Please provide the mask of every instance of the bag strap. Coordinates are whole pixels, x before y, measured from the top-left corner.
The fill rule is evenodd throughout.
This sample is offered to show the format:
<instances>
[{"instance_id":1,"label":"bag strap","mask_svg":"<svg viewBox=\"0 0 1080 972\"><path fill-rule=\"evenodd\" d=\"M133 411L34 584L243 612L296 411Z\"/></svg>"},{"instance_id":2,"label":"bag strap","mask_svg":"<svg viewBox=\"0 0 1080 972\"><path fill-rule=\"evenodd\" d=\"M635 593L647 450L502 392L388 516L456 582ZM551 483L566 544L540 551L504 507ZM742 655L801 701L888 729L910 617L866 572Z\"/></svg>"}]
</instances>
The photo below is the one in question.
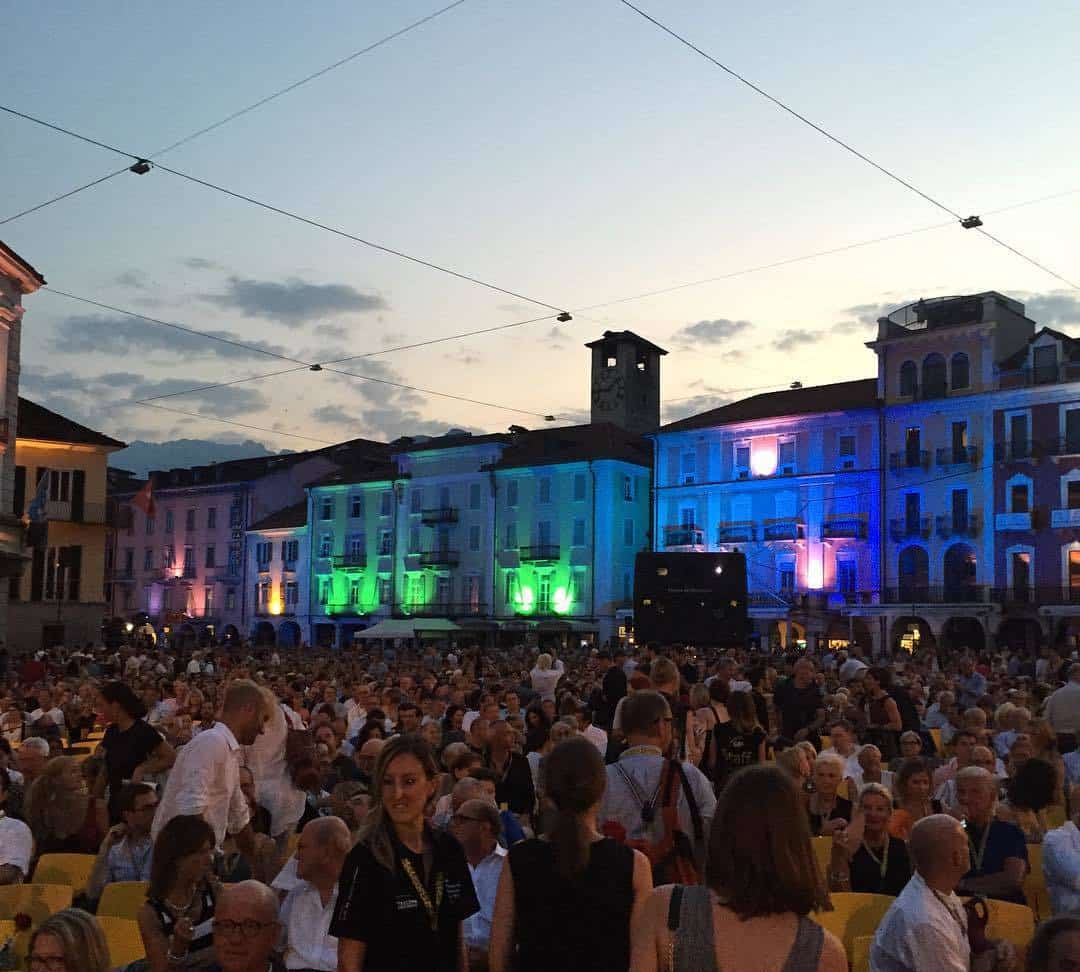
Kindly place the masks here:
<instances>
[{"instance_id":1,"label":"bag strap","mask_svg":"<svg viewBox=\"0 0 1080 972\"><path fill-rule=\"evenodd\" d=\"M681 917L681 906L684 888L681 884L673 885L669 903L667 922L668 929L673 934L678 930Z\"/></svg>"},{"instance_id":2,"label":"bag strap","mask_svg":"<svg viewBox=\"0 0 1080 972\"><path fill-rule=\"evenodd\" d=\"M647 798L632 777L617 760L614 765L616 769L624 780L642 810L647 806L655 808L657 804L657 801L664 778L663 773L651 800Z\"/></svg>"},{"instance_id":3,"label":"bag strap","mask_svg":"<svg viewBox=\"0 0 1080 972\"><path fill-rule=\"evenodd\" d=\"M704 835L703 820L698 805L688 781L682 764L676 759L666 760L665 772L667 776L666 780L662 778L662 782L666 782L663 807L676 805L678 794L678 790L675 785L676 777L682 791L685 795L690 813L695 840L700 842Z\"/></svg>"}]
</instances>

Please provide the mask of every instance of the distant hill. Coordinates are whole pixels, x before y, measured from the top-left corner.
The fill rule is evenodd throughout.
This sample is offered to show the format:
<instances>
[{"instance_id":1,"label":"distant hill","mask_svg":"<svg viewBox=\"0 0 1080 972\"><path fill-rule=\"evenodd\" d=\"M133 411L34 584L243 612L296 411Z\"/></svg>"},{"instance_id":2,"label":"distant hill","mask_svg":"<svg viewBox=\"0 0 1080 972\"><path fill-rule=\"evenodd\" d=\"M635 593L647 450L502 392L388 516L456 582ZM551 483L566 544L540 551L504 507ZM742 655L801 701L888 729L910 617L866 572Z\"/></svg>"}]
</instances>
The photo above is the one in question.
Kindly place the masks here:
<instances>
[{"instance_id":1,"label":"distant hill","mask_svg":"<svg viewBox=\"0 0 1080 972\"><path fill-rule=\"evenodd\" d=\"M254 458L288 453L294 450L283 450L279 453L267 449L262 443L252 440L225 443L199 439L179 439L165 442L134 441L126 448L112 454L109 458L109 466L133 471L139 478L145 478L151 469L181 468L244 458Z\"/></svg>"}]
</instances>

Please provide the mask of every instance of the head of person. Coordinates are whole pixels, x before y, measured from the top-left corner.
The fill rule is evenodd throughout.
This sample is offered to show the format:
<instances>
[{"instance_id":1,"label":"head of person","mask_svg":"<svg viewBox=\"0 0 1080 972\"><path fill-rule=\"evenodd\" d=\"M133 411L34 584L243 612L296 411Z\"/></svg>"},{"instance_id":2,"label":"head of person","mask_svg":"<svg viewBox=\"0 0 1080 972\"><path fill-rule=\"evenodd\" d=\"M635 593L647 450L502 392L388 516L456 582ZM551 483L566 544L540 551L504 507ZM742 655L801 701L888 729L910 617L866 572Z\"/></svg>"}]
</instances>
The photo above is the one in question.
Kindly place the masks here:
<instances>
[{"instance_id":1,"label":"head of person","mask_svg":"<svg viewBox=\"0 0 1080 972\"><path fill-rule=\"evenodd\" d=\"M222 706L222 719L241 745L252 745L263 731L270 712L266 692L252 681L245 679L238 679L229 683L225 690Z\"/></svg>"},{"instance_id":2,"label":"head of person","mask_svg":"<svg viewBox=\"0 0 1080 972\"><path fill-rule=\"evenodd\" d=\"M357 748L354 760L359 770L369 775L373 773L378 755L387 742L381 738L370 738Z\"/></svg>"},{"instance_id":3,"label":"head of person","mask_svg":"<svg viewBox=\"0 0 1080 972\"><path fill-rule=\"evenodd\" d=\"M490 740L490 724L486 718L478 717L471 722L469 733L470 744L478 749L486 747Z\"/></svg>"},{"instance_id":4,"label":"head of person","mask_svg":"<svg viewBox=\"0 0 1080 972\"><path fill-rule=\"evenodd\" d=\"M731 722L736 731L747 733L759 726L757 711L751 693L747 691L739 690L729 694L726 705Z\"/></svg>"},{"instance_id":5,"label":"head of person","mask_svg":"<svg viewBox=\"0 0 1080 972\"><path fill-rule=\"evenodd\" d=\"M670 658L661 657L651 666L649 676L655 690L672 696L678 692L680 677L678 668Z\"/></svg>"},{"instance_id":6,"label":"head of person","mask_svg":"<svg viewBox=\"0 0 1080 972\"><path fill-rule=\"evenodd\" d=\"M1080 914L1061 914L1041 924L1037 929L1027 951L1025 968L1030 972L1076 972L1080 967Z\"/></svg>"},{"instance_id":7,"label":"head of person","mask_svg":"<svg viewBox=\"0 0 1080 972\"><path fill-rule=\"evenodd\" d=\"M971 765L983 769L994 775L997 763L995 754L988 746L978 745L972 749Z\"/></svg>"},{"instance_id":8,"label":"head of person","mask_svg":"<svg viewBox=\"0 0 1080 972\"><path fill-rule=\"evenodd\" d=\"M180 815L167 822L158 833L153 850L148 894L162 901L177 883L200 882L211 874L215 844L215 835L211 827L202 817L193 815Z\"/></svg>"},{"instance_id":9,"label":"head of person","mask_svg":"<svg viewBox=\"0 0 1080 972\"><path fill-rule=\"evenodd\" d=\"M516 733L506 720L497 720L489 724L488 744L491 750L502 753L509 752L513 747L516 740Z\"/></svg>"},{"instance_id":10,"label":"head of person","mask_svg":"<svg viewBox=\"0 0 1080 972\"><path fill-rule=\"evenodd\" d=\"M1038 812L1053 803L1057 786L1057 774L1053 765L1043 760L1032 758L1025 762L1007 784L1007 792L1010 805L1017 808L1028 809Z\"/></svg>"},{"instance_id":11,"label":"head of person","mask_svg":"<svg viewBox=\"0 0 1080 972\"><path fill-rule=\"evenodd\" d=\"M333 885L339 879L345 857L353 844L350 829L343 820L334 815L310 819L301 832L296 851L296 864L298 877L320 887Z\"/></svg>"},{"instance_id":12,"label":"head of person","mask_svg":"<svg viewBox=\"0 0 1080 972\"><path fill-rule=\"evenodd\" d=\"M820 755L814 760L812 776L816 793L828 799L834 797L843 778L845 763L843 758L835 754L825 753Z\"/></svg>"},{"instance_id":13,"label":"head of person","mask_svg":"<svg viewBox=\"0 0 1080 972\"><path fill-rule=\"evenodd\" d=\"M415 732L419 731L421 719L421 712L419 706L412 702L408 702L399 706L398 712L400 727L402 732Z\"/></svg>"},{"instance_id":14,"label":"head of person","mask_svg":"<svg viewBox=\"0 0 1080 972\"><path fill-rule=\"evenodd\" d=\"M454 810L451 822L451 831L462 846L469 860L480 860L494 852L501 826L499 811L493 803L485 799L469 799Z\"/></svg>"},{"instance_id":15,"label":"head of person","mask_svg":"<svg viewBox=\"0 0 1080 972\"><path fill-rule=\"evenodd\" d=\"M281 931L278 919L278 900L274 890L257 881L249 880L225 887L216 902L213 923L213 941L216 958L223 972L265 972Z\"/></svg>"},{"instance_id":16,"label":"head of person","mask_svg":"<svg viewBox=\"0 0 1080 972\"><path fill-rule=\"evenodd\" d=\"M31 936L26 965L28 972L106 972L112 965L103 931L94 917L82 909L68 908L57 912L45 919Z\"/></svg>"},{"instance_id":17,"label":"head of person","mask_svg":"<svg viewBox=\"0 0 1080 972\"><path fill-rule=\"evenodd\" d=\"M920 803L929 800L932 785L930 772L928 764L920 757L903 760L896 774L894 784L898 798L901 803L907 802Z\"/></svg>"},{"instance_id":18,"label":"head of person","mask_svg":"<svg viewBox=\"0 0 1080 972\"><path fill-rule=\"evenodd\" d=\"M484 766L477 766L471 771L473 780L480 786L480 796L493 802L496 800L496 793L499 777L495 770Z\"/></svg>"},{"instance_id":19,"label":"head of person","mask_svg":"<svg viewBox=\"0 0 1080 972\"><path fill-rule=\"evenodd\" d=\"M1034 747L1030 736L1025 733L1017 734L1017 736L1009 750L1009 771L1014 774L1028 761L1034 756Z\"/></svg>"},{"instance_id":20,"label":"head of person","mask_svg":"<svg viewBox=\"0 0 1080 972\"><path fill-rule=\"evenodd\" d=\"M882 691L888 692L892 685L892 673L891 669L881 666L873 666L865 673L865 683L868 691L873 695Z\"/></svg>"},{"instance_id":21,"label":"head of person","mask_svg":"<svg viewBox=\"0 0 1080 972\"><path fill-rule=\"evenodd\" d=\"M482 759L479 754L471 750L466 750L455 758L450 765L452 774L456 780L461 780L470 776L470 772L473 768L482 764Z\"/></svg>"},{"instance_id":22,"label":"head of person","mask_svg":"<svg viewBox=\"0 0 1080 972\"><path fill-rule=\"evenodd\" d=\"M913 867L932 889L946 893L953 891L971 867L970 846L966 832L958 819L948 814L933 814L919 820L913 826L908 845L909 853Z\"/></svg>"},{"instance_id":23,"label":"head of person","mask_svg":"<svg viewBox=\"0 0 1080 972\"><path fill-rule=\"evenodd\" d=\"M864 816L866 834L877 838L886 833L892 810L892 797L888 789L880 784L871 782L864 785L859 791L858 804Z\"/></svg>"},{"instance_id":24,"label":"head of person","mask_svg":"<svg viewBox=\"0 0 1080 972\"><path fill-rule=\"evenodd\" d=\"M882 778L882 756L879 748L871 744L866 744L859 751L857 760L863 772L863 778L867 783L874 782L880 782Z\"/></svg>"},{"instance_id":25,"label":"head of person","mask_svg":"<svg viewBox=\"0 0 1080 972\"><path fill-rule=\"evenodd\" d=\"M913 731L903 732L900 738L900 754L903 758L908 759L919 757L922 751L923 743L919 734Z\"/></svg>"},{"instance_id":26,"label":"head of person","mask_svg":"<svg viewBox=\"0 0 1080 972\"><path fill-rule=\"evenodd\" d=\"M432 720L422 725L420 733L434 751L439 751L442 749L443 731L440 721Z\"/></svg>"},{"instance_id":27,"label":"head of person","mask_svg":"<svg viewBox=\"0 0 1080 972\"><path fill-rule=\"evenodd\" d=\"M800 915L828 906L827 892L812 849L809 825L798 788L791 776L776 767L761 764L736 771L722 792L712 821L705 881L738 916L745 919L764 915L792 913Z\"/></svg>"},{"instance_id":28,"label":"head of person","mask_svg":"<svg viewBox=\"0 0 1080 972\"><path fill-rule=\"evenodd\" d=\"M603 796L607 780L604 764L596 746L585 737L576 736L555 746L544 761L541 770L541 786L546 798L553 802L556 812L546 835L554 847L557 868L564 876L572 879L583 873L588 861L590 835L585 823L586 816L598 808Z\"/></svg>"},{"instance_id":29,"label":"head of person","mask_svg":"<svg viewBox=\"0 0 1080 972\"><path fill-rule=\"evenodd\" d=\"M805 657L799 659L794 665L792 671L792 679L796 687L801 689L806 688L814 681L816 673L815 667L813 661Z\"/></svg>"},{"instance_id":30,"label":"head of person","mask_svg":"<svg viewBox=\"0 0 1080 972\"><path fill-rule=\"evenodd\" d=\"M853 729L850 723L846 720L841 719L836 721L829 727L829 731L832 747L837 752L845 756L850 755L854 748L855 740Z\"/></svg>"},{"instance_id":31,"label":"head of person","mask_svg":"<svg viewBox=\"0 0 1080 972\"><path fill-rule=\"evenodd\" d=\"M126 784L121 790L117 799L117 808L130 838L141 839L149 835L158 801L157 792L155 788L143 783Z\"/></svg>"},{"instance_id":32,"label":"head of person","mask_svg":"<svg viewBox=\"0 0 1080 972\"><path fill-rule=\"evenodd\" d=\"M963 768L956 776L956 785L957 801L968 820L980 827L987 825L993 816L997 795L997 780L989 771L976 766Z\"/></svg>"},{"instance_id":33,"label":"head of person","mask_svg":"<svg viewBox=\"0 0 1080 972\"><path fill-rule=\"evenodd\" d=\"M74 758L61 756L50 760L27 790L25 810L27 822L39 840L45 835L65 837L77 831L81 827L86 810L87 786L82 770Z\"/></svg>"},{"instance_id":34,"label":"head of person","mask_svg":"<svg viewBox=\"0 0 1080 972\"><path fill-rule=\"evenodd\" d=\"M579 731L583 732L592 725L593 717L592 709L585 703L581 703L576 706L575 713Z\"/></svg>"},{"instance_id":35,"label":"head of person","mask_svg":"<svg viewBox=\"0 0 1080 972\"><path fill-rule=\"evenodd\" d=\"M369 789L362 783L358 781L347 780L337 784L331 793L331 807L333 815L342 820L350 831L354 831L358 828L370 809L371 803L371 797Z\"/></svg>"},{"instance_id":36,"label":"head of person","mask_svg":"<svg viewBox=\"0 0 1080 972\"><path fill-rule=\"evenodd\" d=\"M778 767L786 772L801 785L809 778L812 772L812 763L802 748L795 746L790 746L785 749L776 752L775 760Z\"/></svg>"},{"instance_id":37,"label":"head of person","mask_svg":"<svg viewBox=\"0 0 1080 972\"><path fill-rule=\"evenodd\" d=\"M977 734L969 730L962 730L957 732L954 738L955 755L958 768L962 768L972 764L972 753L979 740Z\"/></svg>"},{"instance_id":38,"label":"head of person","mask_svg":"<svg viewBox=\"0 0 1080 972\"><path fill-rule=\"evenodd\" d=\"M390 872L395 870L392 834L399 829L409 829L423 824L425 808L434 795L439 771L435 757L427 743L418 735L399 735L388 740L380 751L373 772L373 797L372 806L363 825L360 839L367 844L376 860Z\"/></svg>"},{"instance_id":39,"label":"head of person","mask_svg":"<svg viewBox=\"0 0 1080 972\"><path fill-rule=\"evenodd\" d=\"M17 751L15 760L17 769L24 776L26 783L30 783L42 773L50 757L50 749L48 741L39 737L33 737L24 741Z\"/></svg>"},{"instance_id":40,"label":"head of person","mask_svg":"<svg viewBox=\"0 0 1080 972\"><path fill-rule=\"evenodd\" d=\"M657 747L665 754L671 745L673 733L671 709L666 699L657 691L650 690L638 692L626 698L622 704L621 719L622 730L630 746L649 745Z\"/></svg>"},{"instance_id":41,"label":"head of person","mask_svg":"<svg viewBox=\"0 0 1080 972\"><path fill-rule=\"evenodd\" d=\"M451 791L451 809L454 813L469 800L485 800L493 803L494 794L489 795L488 791L483 782L468 775L455 783Z\"/></svg>"},{"instance_id":42,"label":"head of person","mask_svg":"<svg viewBox=\"0 0 1080 972\"><path fill-rule=\"evenodd\" d=\"M537 669L541 671L546 671L551 669L553 664L553 659L551 654L546 652L540 654L537 659L536 664Z\"/></svg>"}]
</instances>

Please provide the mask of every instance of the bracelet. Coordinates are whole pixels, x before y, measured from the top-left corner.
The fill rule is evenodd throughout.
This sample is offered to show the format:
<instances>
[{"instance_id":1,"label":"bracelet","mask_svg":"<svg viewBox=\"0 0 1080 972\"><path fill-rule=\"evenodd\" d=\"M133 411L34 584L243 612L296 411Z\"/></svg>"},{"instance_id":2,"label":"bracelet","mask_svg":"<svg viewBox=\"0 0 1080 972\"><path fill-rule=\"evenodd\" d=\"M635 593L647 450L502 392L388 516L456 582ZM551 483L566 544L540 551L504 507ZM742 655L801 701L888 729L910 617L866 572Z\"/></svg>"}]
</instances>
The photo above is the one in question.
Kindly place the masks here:
<instances>
[{"instance_id":1,"label":"bracelet","mask_svg":"<svg viewBox=\"0 0 1080 972\"><path fill-rule=\"evenodd\" d=\"M166 955L167 961L174 964L180 964L186 961L187 954L181 955L175 955L169 950Z\"/></svg>"}]
</instances>

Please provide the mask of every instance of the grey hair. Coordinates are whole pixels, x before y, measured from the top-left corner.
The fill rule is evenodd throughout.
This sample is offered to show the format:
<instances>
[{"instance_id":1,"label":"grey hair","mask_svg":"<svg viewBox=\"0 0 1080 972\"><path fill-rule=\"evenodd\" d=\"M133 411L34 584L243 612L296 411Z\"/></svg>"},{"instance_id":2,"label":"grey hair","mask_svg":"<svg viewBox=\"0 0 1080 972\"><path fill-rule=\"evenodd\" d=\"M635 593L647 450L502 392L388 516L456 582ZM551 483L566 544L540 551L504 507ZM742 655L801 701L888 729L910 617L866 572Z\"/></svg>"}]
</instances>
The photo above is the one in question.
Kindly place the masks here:
<instances>
[{"instance_id":1,"label":"grey hair","mask_svg":"<svg viewBox=\"0 0 1080 972\"><path fill-rule=\"evenodd\" d=\"M29 749L36 751L43 756L48 757L50 752L50 747L48 741L41 737L32 737L22 742L22 748Z\"/></svg>"}]
</instances>

